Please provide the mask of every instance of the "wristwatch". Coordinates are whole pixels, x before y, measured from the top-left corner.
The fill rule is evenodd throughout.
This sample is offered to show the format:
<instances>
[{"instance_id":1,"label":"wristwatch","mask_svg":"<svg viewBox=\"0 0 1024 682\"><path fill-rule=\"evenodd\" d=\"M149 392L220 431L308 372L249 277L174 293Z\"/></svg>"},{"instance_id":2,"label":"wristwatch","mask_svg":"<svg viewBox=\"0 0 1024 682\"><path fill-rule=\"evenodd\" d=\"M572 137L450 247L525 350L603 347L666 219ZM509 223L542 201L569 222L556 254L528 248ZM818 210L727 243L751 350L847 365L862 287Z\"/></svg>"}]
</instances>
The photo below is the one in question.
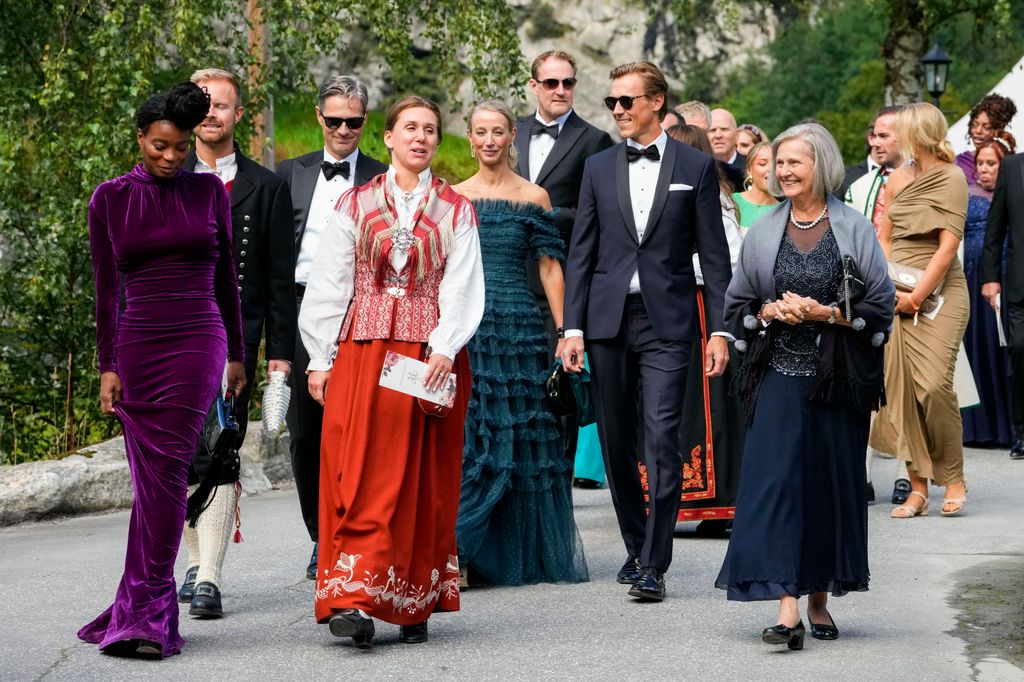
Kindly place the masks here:
<instances>
[{"instance_id":1,"label":"wristwatch","mask_svg":"<svg viewBox=\"0 0 1024 682\"><path fill-rule=\"evenodd\" d=\"M558 327L556 328L557 338L561 339L565 338L564 333L564 328L562 327Z\"/></svg>"},{"instance_id":2,"label":"wristwatch","mask_svg":"<svg viewBox=\"0 0 1024 682\"><path fill-rule=\"evenodd\" d=\"M835 324L837 317L837 309L834 305L830 307L830 315L827 319L827 324Z\"/></svg>"}]
</instances>

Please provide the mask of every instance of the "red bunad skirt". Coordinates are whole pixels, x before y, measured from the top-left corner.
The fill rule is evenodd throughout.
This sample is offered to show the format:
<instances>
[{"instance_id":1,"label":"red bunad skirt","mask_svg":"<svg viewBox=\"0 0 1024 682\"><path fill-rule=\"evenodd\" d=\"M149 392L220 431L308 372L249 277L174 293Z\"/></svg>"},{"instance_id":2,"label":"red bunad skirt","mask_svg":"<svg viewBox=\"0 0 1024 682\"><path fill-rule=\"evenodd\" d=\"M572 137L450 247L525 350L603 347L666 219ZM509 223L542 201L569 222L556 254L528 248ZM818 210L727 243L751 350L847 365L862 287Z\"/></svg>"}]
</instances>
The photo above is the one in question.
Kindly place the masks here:
<instances>
[{"instance_id":1,"label":"red bunad skirt","mask_svg":"<svg viewBox=\"0 0 1024 682\"><path fill-rule=\"evenodd\" d=\"M318 622L325 623L338 609L357 608L386 622L407 626L424 621L434 612L458 611L460 606L459 577L455 528L459 505L464 426L471 390L470 367L465 349L458 353L452 370L457 376L457 393L454 408L445 418L426 416L413 397L377 385L387 351L422 359L427 344L389 340L358 341L342 340L327 386L321 448L319 524L319 554L314 611Z\"/></svg>"}]
</instances>

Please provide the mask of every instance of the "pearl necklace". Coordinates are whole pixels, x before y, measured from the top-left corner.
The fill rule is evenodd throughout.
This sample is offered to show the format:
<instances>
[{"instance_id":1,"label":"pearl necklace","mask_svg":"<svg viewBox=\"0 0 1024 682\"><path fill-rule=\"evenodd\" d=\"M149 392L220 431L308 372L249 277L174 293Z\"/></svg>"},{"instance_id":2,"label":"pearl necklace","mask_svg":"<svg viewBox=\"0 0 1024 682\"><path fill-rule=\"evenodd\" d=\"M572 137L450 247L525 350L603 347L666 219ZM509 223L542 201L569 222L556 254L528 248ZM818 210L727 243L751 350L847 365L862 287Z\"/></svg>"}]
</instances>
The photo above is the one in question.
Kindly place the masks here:
<instances>
[{"instance_id":1,"label":"pearl necklace","mask_svg":"<svg viewBox=\"0 0 1024 682\"><path fill-rule=\"evenodd\" d=\"M790 219L794 226L801 230L810 230L822 221L827 216L828 206L826 204L817 218L810 222L801 222L797 220L791 206L789 214Z\"/></svg>"}]
</instances>

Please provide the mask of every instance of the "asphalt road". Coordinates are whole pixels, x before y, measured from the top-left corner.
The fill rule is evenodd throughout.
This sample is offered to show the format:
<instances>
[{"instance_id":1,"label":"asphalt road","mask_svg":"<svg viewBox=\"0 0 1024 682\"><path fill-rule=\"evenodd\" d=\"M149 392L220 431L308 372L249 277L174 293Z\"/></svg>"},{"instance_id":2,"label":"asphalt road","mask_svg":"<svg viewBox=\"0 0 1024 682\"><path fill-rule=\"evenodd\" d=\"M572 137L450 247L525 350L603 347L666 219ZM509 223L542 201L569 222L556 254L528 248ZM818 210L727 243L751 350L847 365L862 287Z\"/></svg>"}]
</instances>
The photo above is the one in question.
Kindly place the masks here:
<instances>
[{"instance_id":1,"label":"asphalt road","mask_svg":"<svg viewBox=\"0 0 1024 682\"><path fill-rule=\"evenodd\" d=\"M775 622L775 603L731 603L713 585L727 541L696 538L681 525L668 582L669 598L661 604L633 603L613 578L624 557L607 491L576 491L576 515L584 540L592 580L584 584L465 590L460 613L433 617L428 644L400 645L396 627L379 623L376 649L360 652L313 621L312 583L302 577L309 549L293 490L286 489L242 500L244 543L229 548L223 588L226 616L220 621L198 621L183 615L181 630L187 642L182 654L160 662L111 658L75 638L75 631L109 604L121 573L128 516L125 512L21 525L0 530L0 680L114 680L144 677L175 680L468 679L498 679L849 680L1024 680L1024 671L1008 662L1023 644L1011 637L987 646L987 633L1022 609L1000 597L1004 615L981 625L978 614L991 612L980 595L1024 571L1022 516L1024 462L1010 462L1003 451L969 450L967 468L970 495L964 517L940 518L940 490L933 491L932 516L908 520L889 520L890 505L884 501L870 508L871 591L834 600L830 608L841 633L839 641L821 642L808 637L804 651L790 652L760 643L760 629ZM876 487L886 495L896 468L891 461L876 460ZM184 548L177 563L179 580L184 572Z\"/></svg>"}]
</instances>

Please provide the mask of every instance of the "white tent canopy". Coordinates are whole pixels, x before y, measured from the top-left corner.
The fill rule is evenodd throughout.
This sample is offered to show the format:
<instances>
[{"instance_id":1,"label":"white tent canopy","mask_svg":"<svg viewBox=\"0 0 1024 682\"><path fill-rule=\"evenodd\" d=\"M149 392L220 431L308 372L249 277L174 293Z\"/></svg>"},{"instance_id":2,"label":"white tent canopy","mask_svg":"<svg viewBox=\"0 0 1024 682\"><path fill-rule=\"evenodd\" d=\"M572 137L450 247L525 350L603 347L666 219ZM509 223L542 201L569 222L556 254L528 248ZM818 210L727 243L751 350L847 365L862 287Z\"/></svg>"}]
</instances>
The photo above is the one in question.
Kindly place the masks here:
<instances>
[{"instance_id":1,"label":"white tent canopy","mask_svg":"<svg viewBox=\"0 0 1024 682\"><path fill-rule=\"evenodd\" d=\"M986 94L998 94L1012 99L1017 105L1019 112L1013 120L1019 122L1024 121L1024 90L1024 57L1014 65L1003 79ZM967 139L969 116L969 112L950 127L947 138L957 154L966 151L973 150L973 146ZM1018 145L1023 144L1022 133L1014 129L1012 122L1009 126L1010 131L1018 141Z\"/></svg>"}]
</instances>

